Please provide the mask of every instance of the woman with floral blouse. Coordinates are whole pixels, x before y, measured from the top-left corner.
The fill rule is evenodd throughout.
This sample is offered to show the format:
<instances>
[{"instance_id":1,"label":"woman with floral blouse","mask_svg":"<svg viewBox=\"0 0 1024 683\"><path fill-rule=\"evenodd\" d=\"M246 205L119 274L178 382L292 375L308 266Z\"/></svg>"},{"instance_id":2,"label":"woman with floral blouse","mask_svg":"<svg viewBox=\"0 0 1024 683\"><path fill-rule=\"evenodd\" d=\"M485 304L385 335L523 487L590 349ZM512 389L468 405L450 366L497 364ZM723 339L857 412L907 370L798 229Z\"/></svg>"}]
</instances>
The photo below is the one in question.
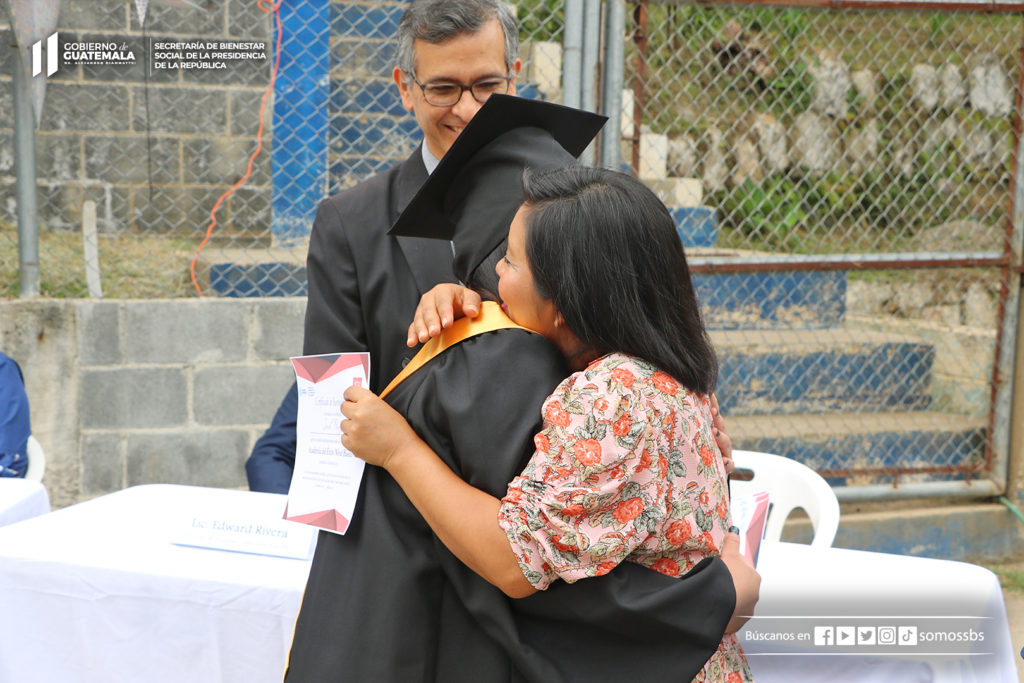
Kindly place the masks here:
<instances>
[{"instance_id":1,"label":"woman with floral blouse","mask_svg":"<svg viewBox=\"0 0 1024 683\"><path fill-rule=\"evenodd\" d=\"M607 573L626 560L671 576L682 576L702 560L720 553L731 523L724 465L713 434L710 397L717 377L717 359L702 322L683 250L670 216L658 198L638 180L608 170L577 166L524 176L524 202L511 225L506 256L497 267L502 306L514 323L542 334L558 346L574 371L543 404L543 430L534 438L534 455L500 500L470 486L452 473L394 410L370 392L355 387L346 392L343 444L357 456L389 471L446 546L468 566L512 597L525 597L559 579L570 582ZM695 680L732 682L753 680L736 636L728 633Z\"/></svg>"}]
</instances>

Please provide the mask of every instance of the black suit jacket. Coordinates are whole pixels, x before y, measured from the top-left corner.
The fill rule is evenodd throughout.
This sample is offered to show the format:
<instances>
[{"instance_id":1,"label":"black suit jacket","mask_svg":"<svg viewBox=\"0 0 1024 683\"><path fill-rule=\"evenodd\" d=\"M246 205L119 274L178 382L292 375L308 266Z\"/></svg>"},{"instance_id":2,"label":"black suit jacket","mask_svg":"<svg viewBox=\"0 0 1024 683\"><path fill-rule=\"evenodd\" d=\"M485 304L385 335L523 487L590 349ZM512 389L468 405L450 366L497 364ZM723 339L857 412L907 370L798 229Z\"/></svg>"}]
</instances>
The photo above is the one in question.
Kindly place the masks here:
<instances>
[{"instance_id":1,"label":"black suit jacket","mask_svg":"<svg viewBox=\"0 0 1024 683\"><path fill-rule=\"evenodd\" d=\"M321 202L314 222L307 259L308 295L303 353L312 354L369 350L371 357L370 389L379 393L416 351L405 346L406 331L420 296L436 284L453 280L451 245L435 240L387 236L387 231L427 177L420 147L404 163ZM295 462L297 392L293 383L268 428L257 442L245 465L251 491L287 493Z\"/></svg>"},{"instance_id":2,"label":"black suit jacket","mask_svg":"<svg viewBox=\"0 0 1024 683\"><path fill-rule=\"evenodd\" d=\"M370 388L378 394L416 352L405 346L407 329L421 295L438 283L456 281L452 269L452 249L449 243L430 239L387 236L387 231L428 176L418 149L403 163L360 184L326 199L320 204L313 225L307 260L308 295L303 353L307 355L369 350L371 358Z\"/></svg>"}]
</instances>

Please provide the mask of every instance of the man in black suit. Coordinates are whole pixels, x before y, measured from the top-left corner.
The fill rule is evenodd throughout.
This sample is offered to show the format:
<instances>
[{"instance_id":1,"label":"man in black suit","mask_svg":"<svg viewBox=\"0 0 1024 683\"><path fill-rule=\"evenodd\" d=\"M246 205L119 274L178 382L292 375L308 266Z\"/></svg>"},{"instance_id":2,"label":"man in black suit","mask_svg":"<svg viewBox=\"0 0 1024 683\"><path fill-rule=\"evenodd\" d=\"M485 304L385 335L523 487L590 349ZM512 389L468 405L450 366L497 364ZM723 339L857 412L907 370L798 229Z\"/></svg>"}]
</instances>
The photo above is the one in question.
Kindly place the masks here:
<instances>
[{"instance_id":1,"label":"man in black suit","mask_svg":"<svg viewBox=\"0 0 1024 683\"><path fill-rule=\"evenodd\" d=\"M307 260L308 295L303 353L307 355L368 350L371 358L370 389L379 393L416 352L405 345L406 331L421 295L438 283L454 281L451 246L440 241L414 237L393 237L385 234L490 93L515 94L519 70L517 21L508 7L495 0L420 1L410 4L398 29L397 63L392 74L405 108L413 113L423 134L423 143L401 164L321 202L314 221ZM256 444L246 466L251 490L286 493L294 465L296 402L294 385L288 392L269 429Z\"/></svg>"},{"instance_id":2,"label":"man in black suit","mask_svg":"<svg viewBox=\"0 0 1024 683\"><path fill-rule=\"evenodd\" d=\"M307 261L308 299L305 326L304 355L369 349L371 356L370 388L378 393L414 353L405 346L406 331L421 295L437 283L453 281L451 245L419 238L387 236L386 232L491 92L514 94L519 70L517 23L509 8L494 0L457 0L449 2L414 2L404 14L398 30L398 52L393 74L404 108L413 113L424 137L423 143L404 163L321 203L314 222Z\"/></svg>"}]
</instances>

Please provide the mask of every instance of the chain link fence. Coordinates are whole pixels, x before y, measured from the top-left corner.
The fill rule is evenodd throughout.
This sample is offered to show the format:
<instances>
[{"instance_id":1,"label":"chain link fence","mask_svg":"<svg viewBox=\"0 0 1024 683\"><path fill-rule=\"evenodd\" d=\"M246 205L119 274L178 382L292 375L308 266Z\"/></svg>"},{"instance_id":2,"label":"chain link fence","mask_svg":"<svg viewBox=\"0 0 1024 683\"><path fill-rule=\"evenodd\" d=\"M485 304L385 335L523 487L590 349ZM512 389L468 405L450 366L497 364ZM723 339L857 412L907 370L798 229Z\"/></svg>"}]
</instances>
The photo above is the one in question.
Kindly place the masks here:
<instances>
[{"instance_id":1,"label":"chain link fence","mask_svg":"<svg viewBox=\"0 0 1024 683\"><path fill-rule=\"evenodd\" d=\"M515 6L522 26L520 95L563 102L563 64L582 62L581 106L598 110L612 87L622 86L617 161L657 189L677 220L722 364L718 393L737 447L780 453L809 464L838 483L862 487L993 477L1005 455L1007 394L994 377L999 346L1016 334L1013 320L1000 332L1013 293L1011 220L1021 16L947 11L897 11L581 0L586 34L602 39L574 43L572 9L560 0L524 0ZM299 0L280 4L279 16L254 0L194 0L191 7L151 3L143 25L135 3L64 2L59 25L61 45L113 41L134 51L134 64L65 64L49 79L37 137L41 289L46 296L87 296L82 230L83 202L95 202L103 293L106 297L236 296L305 294L305 245L318 201L404 159L421 140L415 121L402 107L391 76L394 32L406 2ZM17 60L12 49L0 61L0 285L5 296L17 296L18 264L10 82ZM156 44L205 41L259 41L266 56L234 61L224 69L183 68L184 58L158 60ZM621 64L607 63L609 35L621 38ZM622 30L609 23L611 7L625 8ZM281 61L275 69L275 40L281 36ZM596 148L587 160L609 162Z\"/></svg>"},{"instance_id":2,"label":"chain link fence","mask_svg":"<svg viewBox=\"0 0 1024 683\"><path fill-rule=\"evenodd\" d=\"M740 447L781 453L807 463L839 485L906 484L987 476L999 458L993 373L1007 293L1015 144L1013 126L1020 73L1021 21L1019 15L928 11L891 11L637 2L628 5L621 159L671 198L716 209L715 243L690 250L723 363L719 394Z\"/></svg>"},{"instance_id":3,"label":"chain link fence","mask_svg":"<svg viewBox=\"0 0 1024 683\"><path fill-rule=\"evenodd\" d=\"M136 2L62 2L57 28L59 55L57 71L36 76L34 82L45 79L45 93L35 135L39 237L40 288L44 296L88 296L86 268L99 272L102 292L107 297L176 297L193 295L188 264L213 220L210 214L220 199L211 243L218 246L258 247L271 245L269 128L262 133L264 146L245 182L233 192L229 191L246 173L248 160L256 148L261 101L272 70L271 15L250 0L197 0L192 7L150 3L142 21ZM14 159L13 76L19 62L14 31L7 25L0 28L4 40L0 116L0 271L4 296L17 295L17 200ZM98 259L87 266L83 254L83 205L95 204ZM240 43L259 43L242 49Z\"/></svg>"}]
</instances>

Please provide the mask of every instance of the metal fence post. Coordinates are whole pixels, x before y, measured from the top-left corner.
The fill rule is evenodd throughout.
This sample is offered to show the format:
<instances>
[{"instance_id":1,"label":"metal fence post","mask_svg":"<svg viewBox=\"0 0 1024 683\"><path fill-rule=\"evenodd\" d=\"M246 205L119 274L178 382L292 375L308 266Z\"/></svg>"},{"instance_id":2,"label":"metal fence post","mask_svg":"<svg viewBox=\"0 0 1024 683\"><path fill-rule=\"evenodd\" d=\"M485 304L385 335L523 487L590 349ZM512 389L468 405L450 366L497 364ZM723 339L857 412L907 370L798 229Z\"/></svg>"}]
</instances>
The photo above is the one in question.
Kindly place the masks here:
<instances>
[{"instance_id":1,"label":"metal fence post","mask_svg":"<svg viewBox=\"0 0 1024 683\"><path fill-rule=\"evenodd\" d=\"M624 55L625 9L623 0L608 0L605 6L605 18L604 61L602 71L602 113L610 117L601 134L600 149L600 164L608 168L619 169L621 156L620 147L621 92L624 79Z\"/></svg>"},{"instance_id":2,"label":"metal fence post","mask_svg":"<svg viewBox=\"0 0 1024 683\"><path fill-rule=\"evenodd\" d=\"M33 298L39 295L39 264L35 140L35 121L33 112L31 79L28 75L28 69L22 58L21 51L15 46L14 106L15 162L16 169L20 298Z\"/></svg>"},{"instance_id":3,"label":"metal fence post","mask_svg":"<svg viewBox=\"0 0 1024 683\"><path fill-rule=\"evenodd\" d=\"M565 28L563 42L563 104L570 107L579 108L581 104L581 83L584 77L582 69L583 30L584 26L583 0L567 0L565 8Z\"/></svg>"},{"instance_id":4,"label":"metal fence post","mask_svg":"<svg viewBox=\"0 0 1024 683\"><path fill-rule=\"evenodd\" d=\"M1020 291L1022 274L1020 268L1024 251L1024 166L1021 162L1024 157L1024 93L1020 90L1024 82L1024 37L1022 37L1021 64L1015 101L1012 194L1007 239L1004 249L1010 258L1006 297L1003 308L999 362L996 371L1001 382L994 382L992 414L992 436L991 441L993 478L1003 483L1005 493L1016 503L1021 503L1022 493L1014 480L1014 470L1019 471L1024 462L1024 431L1021 427L1020 417L1024 410L1024 380L1019 376L1024 369L1021 359L1024 354L1024 337L1021 333Z\"/></svg>"},{"instance_id":5,"label":"metal fence post","mask_svg":"<svg viewBox=\"0 0 1024 683\"><path fill-rule=\"evenodd\" d=\"M601 37L601 0L585 0L582 70L583 77L581 107L589 111L596 111L597 93L597 83L596 72L598 68Z\"/></svg>"}]
</instances>

